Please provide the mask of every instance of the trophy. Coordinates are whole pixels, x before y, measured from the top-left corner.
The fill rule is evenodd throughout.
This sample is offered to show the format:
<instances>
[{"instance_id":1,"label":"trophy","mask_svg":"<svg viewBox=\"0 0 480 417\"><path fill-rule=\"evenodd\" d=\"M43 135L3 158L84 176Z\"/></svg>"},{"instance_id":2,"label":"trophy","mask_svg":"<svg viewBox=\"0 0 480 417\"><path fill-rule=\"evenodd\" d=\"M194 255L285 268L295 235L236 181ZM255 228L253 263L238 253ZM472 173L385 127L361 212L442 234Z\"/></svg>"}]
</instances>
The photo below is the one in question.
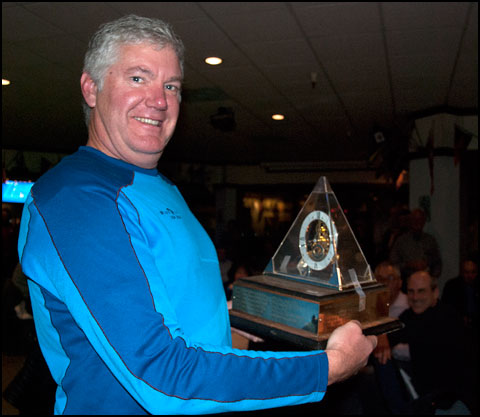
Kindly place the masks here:
<instances>
[{"instance_id":1,"label":"trophy","mask_svg":"<svg viewBox=\"0 0 480 417\"><path fill-rule=\"evenodd\" d=\"M401 321L389 317L389 294L386 286L376 281L341 207L326 178L321 176L316 185L262 274L240 279L234 282L230 318L232 326L264 338L285 341L307 349L324 348L329 336L334 329L353 319L360 321L365 334L378 334L390 332L402 327Z\"/></svg>"}]
</instances>

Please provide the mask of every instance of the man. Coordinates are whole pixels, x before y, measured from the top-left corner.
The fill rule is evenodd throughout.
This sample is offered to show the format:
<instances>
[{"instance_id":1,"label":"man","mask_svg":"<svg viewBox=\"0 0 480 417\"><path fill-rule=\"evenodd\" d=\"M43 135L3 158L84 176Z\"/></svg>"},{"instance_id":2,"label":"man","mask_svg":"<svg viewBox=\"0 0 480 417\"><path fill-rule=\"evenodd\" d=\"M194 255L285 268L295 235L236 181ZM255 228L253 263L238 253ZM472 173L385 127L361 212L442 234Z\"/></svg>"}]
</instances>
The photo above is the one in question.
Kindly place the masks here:
<instances>
[{"instance_id":1,"label":"man","mask_svg":"<svg viewBox=\"0 0 480 417\"><path fill-rule=\"evenodd\" d=\"M363 367L376 342L376 337L363 335L358 322L350 322L333 332L325 351L272 353L232 349L229 319L215 248L173 184L156 171L156 166L174 131L179 112L183 65L183 45L164 21L128 16L101 27L89 44L81 84L89 130L88 144L62 161L37 181L25 204L19 241L19 252L24 272L28 278L39 342L57 386L55 412L67 414L193 414L268 408L322 400L328 384L347 378Z\"/></svg>"},{"instance_id":2,"label":"man","mask_svg":"<svg viewBox=\"0 0 480 417\"><path fill-rule=\"evenodd\" d=\"M394 414L405 414L408 410L407 406L408 402L405 397L404 390L399 377L399 372L398 368L408 368L410 358L409 347L407 343L398 343L392 350L387 335L383 334L378 337L378 343L372 355L371 362L374 367L379 389L383 397L385 405L388 407L388 411ZM401 291L402 282L400 270L397 266L388 261L384 261L377 265L374 272L375 279L380 283L384 284L389 289L389 317L398 318L408 307L407 295Z\"/></svg>"},{"instance_id":3,"label":"man","mask_svg":"<svg viewBox=\"0 0 480 417\"><path fill-rule=\"evenodd\" d=\"M401 291L402 283L400 269L387 260L377 265L374 272L374 276L378 282L386 285L389 291L389 316L393 318L398 318L402 312L408 308L408 304L407 295ZM408 344L400 344L396 346L393 352L390 347L387 335L382 335L378 337L378 343L373 353L380 364L384 364L392 358L392 353L395 358L402 360L409 360Z\"/></svg>"},{"instance_id":4,"label":"man","mask_svg":"<svg viewBox=\"0 0 480 417\"><path fill-rule=\"evenodd\" d=\"M466 259L462 262L460 276L451 279L447 281L444 287L442 295L442 301L452 306L462 317L466 327L474 332L474 336L478 336L478 329L480 290L480 282L478 278L478 265L476 259Z\"/></svg>"},{"instance_id":5,"label":"man","mask_svg":"<svg viewBox=\"0 0 480 417\"><path fill-rule=\"evenodd\" d=\"M472 400L474 400L471 369L471 353L468 348L460 319L453 310L439 301L439 290L436 278L426 271L416 271L407 279L407 294L409 305L409 309L402 313L399 318L405 325L404 329L390 335L390 341L392 346L399 342L409 343L411 359L412 381L415 389L420 397L418 404L429 407L447 409L451 407L457 400L461 400L473 408Z\"/></svg>"},{"instance_id":6,"label":"man","mask_svg":"<svg viewBox=\"0 0 480 417\"><path fill-rule=\"evenodd\" d=\"M428 269L433 276L437 278L440 276L442 268L442 261L437 241L432 235L423 231L426 221L426 216L424 211L418 208L411 211L409 218L409 231L398 237L393 246L390 253L390 261L399 266L404 280L413 272L421 270Z\"/></svg>"}]
</instances>

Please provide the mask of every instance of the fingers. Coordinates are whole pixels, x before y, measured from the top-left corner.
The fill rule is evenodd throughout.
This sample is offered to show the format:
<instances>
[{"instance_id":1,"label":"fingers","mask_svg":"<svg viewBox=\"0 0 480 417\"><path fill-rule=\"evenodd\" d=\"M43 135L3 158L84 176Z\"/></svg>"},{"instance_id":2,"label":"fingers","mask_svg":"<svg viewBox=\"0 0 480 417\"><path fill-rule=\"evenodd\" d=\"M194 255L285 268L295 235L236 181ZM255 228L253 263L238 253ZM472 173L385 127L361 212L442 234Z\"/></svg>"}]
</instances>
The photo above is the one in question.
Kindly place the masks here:
<instances>
[{"instance_id":1,"label":"fingers","mask_svg":"<svg viewBox=\"0 0 480 417\"><path fill-rule=\"evenodd\" d=\"M372 345L372 349L373 351L376 347L378 343L378 339L377 336L373 335L368 335L370 336L366 336L366 337L370 342ZM357 320L353 319L354 320L351 320L346 324L351 323L356 324L361 330L362 328L362 327L361 323Z\"/></svg>"},{"instance_id":2,"label":"fingers","mask_svg":"<svg viewBox=\"0 0 480 417\"><path fill-rule=\"evenodd\" d=\"M376 347L378 343L378 339L377 336L371 335L365 337L371 342L372 346L372 350L374 350Z\"/></svg>"}]
</instances>

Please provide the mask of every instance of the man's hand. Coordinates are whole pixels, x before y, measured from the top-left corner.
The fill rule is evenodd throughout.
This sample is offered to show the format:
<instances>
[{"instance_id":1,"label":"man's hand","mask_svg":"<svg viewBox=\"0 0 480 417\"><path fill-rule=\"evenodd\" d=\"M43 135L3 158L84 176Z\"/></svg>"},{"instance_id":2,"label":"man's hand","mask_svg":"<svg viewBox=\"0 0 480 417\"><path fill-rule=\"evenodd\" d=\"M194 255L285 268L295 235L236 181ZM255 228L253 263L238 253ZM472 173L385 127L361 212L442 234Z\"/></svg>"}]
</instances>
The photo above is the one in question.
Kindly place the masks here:
<instances>
[{"instance_id":1,"label":"man's hand","mask_svg":"<svg viewBox=\"0 0 480 417\"><path fill-rule=\"evenodd\" d=\"M344 380L355 374L363 367L367 364L368 357L375 348L377 344L377 336L364 336L359 321L353 320L334 330L330 336L325 350L328 356L329 364L328 385Z\"/></svg>"},{"instance_id":2,"label":"man's hand","mask_svg":"<svg viewBox=\"0 0 480 417\"><path fill-rule=\"evenodd\" d=\"M386 334L383 334L378 336L378 343L373 353L375 357L379 362L380 364L384 365L387 361L391 359L391 350L388 338Z\"/></svg>"}]
</instances>

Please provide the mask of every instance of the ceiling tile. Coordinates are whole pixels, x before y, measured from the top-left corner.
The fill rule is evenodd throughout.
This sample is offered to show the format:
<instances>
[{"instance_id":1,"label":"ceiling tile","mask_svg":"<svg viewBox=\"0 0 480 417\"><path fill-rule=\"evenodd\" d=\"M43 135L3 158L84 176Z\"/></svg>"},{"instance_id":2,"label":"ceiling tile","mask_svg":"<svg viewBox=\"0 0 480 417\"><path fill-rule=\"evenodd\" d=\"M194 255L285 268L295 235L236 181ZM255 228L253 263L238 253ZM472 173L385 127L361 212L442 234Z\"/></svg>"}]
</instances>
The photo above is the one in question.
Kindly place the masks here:
<instances>
[{"instance_id":1,"label":"ceiling tile","mask_svg":"<svg viewBox=\"0 0 480 417\"><path fill-rule=\"evenodd\" d=\"M20 6L15 7L10 7L6 9L2 9L2 42L6 41L15 42L44 37L49 37L62 34L62 30ZM3 19L3 15L8 15L8 19Z\"/></svg>"},{"instance_id":2,"label":"ceiling tile","mask_svg":"<svg viewBox=\"0 0 480 417\"><path fill-rule=\"evenodd\" d=\"M324 3L313 2L311 3L291 3L293 9L306 35L310 37L320 37L377 32L381 30L378 3L364 2Z\"/></svg>"},{"instance_id":3,"label":"ceiling tile","mask_svg":"<svg viewBox=\"0 0 480 417\"><path fill-rule=\"evenodd\" d=\"M459 47L462 34L462 28L456 27L451 28L433 29L402 31L389 31L386 35L390 56L420 55L424 56L449 55L448 58L452 60L457 53Z\"/></svg>"},{"instance_id":4,"label":"ceiling tile","mask_svg":"<svg viewBox=\"0 0 480 417\"><path fill-rule=\"evenodd\" d=\"M419 29L425 29L449 27L460 27L464 25L467 11L469 6L469 2L416 2L413 6L411 2L381 2L386 30L400 30L411 31Z\"/></svg>"},{"instance_id":5,"label":"ceiling tile","mask_svg":"<svg viewBox=\"0 0 480 417\"><path fill-rule=\"evenodd\" d=\"M303 39L290 39L288 40L281 40L266 42L258 42L245 44L241 45L242 50L246 53L251 60L257 63L258 66L265 67L280 65L287 63L303 64L305 63L310 64L313 68L317 65L314 56L306 43Z\"/></svg>"},{"instance_id":6,"label":"ceiling tile","mask_svg":"<svg viewBox=\"0 0 480 417\"><path fill-rule=\"evenodd\" d=\"M322 62L338 61L347 59L363 61L372 57L385 59L385 53L382 35L380 32L372 32L353 35L345 34L339 34L335 36L315 37L310 40L317 55Z\"/></svg>"},{"instance_id":7,"label":"ceiling tile","mask_svg":"<svg viewBox=\"0 0 480 417\"><path fill-rule=\"evenodd\" d=\"M65 33L83 33L89 36L95 32L101 23L114 19L122 16L106 5L109 3L95 2L36 2L27 4L23 7L34 15L53 26Z\"/></svg>"},{"instance_id":8,"label":"ceiling tile","mask_svg":"<svg viewBox=\"0 0 480 417\"><path fill-rule=\"evenodd\" d=\"M264 42L273 41L278 41L288 39L295 39L301 37L301 33L295 21L285 7L274 10L259 10L254 13L250 13L241 15L237 14L225 14L216 16L215 21L230 38L237 44L255 43L260 40Z\"/></svg>"}]
</instances>

